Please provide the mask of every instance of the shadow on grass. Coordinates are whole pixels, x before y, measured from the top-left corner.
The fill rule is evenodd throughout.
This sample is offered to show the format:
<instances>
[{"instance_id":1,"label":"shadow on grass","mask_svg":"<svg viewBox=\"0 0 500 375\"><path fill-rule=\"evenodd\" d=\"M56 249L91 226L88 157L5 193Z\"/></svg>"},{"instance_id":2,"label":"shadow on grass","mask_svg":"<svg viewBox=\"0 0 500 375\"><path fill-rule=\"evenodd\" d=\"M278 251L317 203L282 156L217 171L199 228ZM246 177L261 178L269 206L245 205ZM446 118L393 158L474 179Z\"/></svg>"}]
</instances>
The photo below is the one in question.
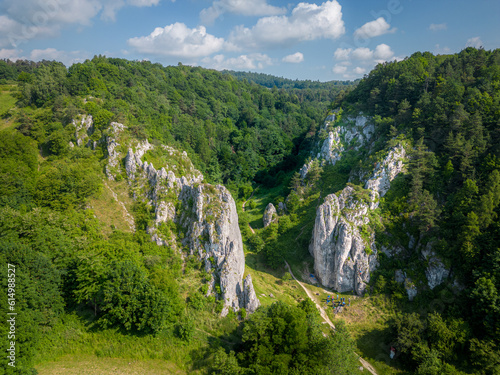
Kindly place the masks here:
<instances>
[{"instance_id":1,"label":"shadow on grass","mask_svg":"<svg viewBox=\"0 0 500 375\"><path fill-rule=\"evenodd\" d=\"M398 352L393 360L390 359L390 351L391 347L397 347L389 327L383 328L376 328L365 332L358 337L356 341L356 345L358 348L358 354L370 362L377 370L381 370L381 373L388 374L396 373L399 374L412 374L404 370Z\"/></svg>"}]
</instances>

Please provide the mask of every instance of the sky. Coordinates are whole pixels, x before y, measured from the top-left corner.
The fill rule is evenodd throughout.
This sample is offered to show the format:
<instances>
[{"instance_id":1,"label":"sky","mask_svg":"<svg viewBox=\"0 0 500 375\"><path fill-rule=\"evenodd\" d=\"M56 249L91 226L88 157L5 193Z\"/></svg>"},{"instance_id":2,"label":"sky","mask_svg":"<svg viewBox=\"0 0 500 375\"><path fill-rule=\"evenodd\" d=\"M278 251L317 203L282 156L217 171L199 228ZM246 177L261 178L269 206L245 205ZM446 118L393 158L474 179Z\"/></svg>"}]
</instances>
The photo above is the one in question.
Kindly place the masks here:
<instances>
[{"instance_id":1,"label":"sky","mask_svg":"<svg viewBox=\"0 0 500 375\"><path fill-rule=\"evenodd\" d=\"M99 55L137 60L148 60L166 65L184 64L220 70L227 69L265 73L287 78L325 81L360 79L377 64L386 61L400 60L418 51L429 51L435 54L457 53L468 46L489 49L500 48L500 0L334 0L330 1L230 0L0 0L0 59L58 60L68 66Z\"/></svg>"}]
</instances>

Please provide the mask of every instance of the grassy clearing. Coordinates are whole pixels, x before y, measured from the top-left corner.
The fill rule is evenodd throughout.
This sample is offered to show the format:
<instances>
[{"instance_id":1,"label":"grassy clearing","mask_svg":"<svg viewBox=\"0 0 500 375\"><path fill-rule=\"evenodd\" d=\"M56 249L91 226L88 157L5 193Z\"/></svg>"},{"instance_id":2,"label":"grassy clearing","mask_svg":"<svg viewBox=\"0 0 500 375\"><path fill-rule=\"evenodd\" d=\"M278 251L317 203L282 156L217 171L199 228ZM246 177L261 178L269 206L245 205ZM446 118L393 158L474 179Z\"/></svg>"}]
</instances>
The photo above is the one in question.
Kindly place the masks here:
<instances>
[{"instance_id":1,"label":"grassy clearing","mask_svg":"<svg viewBox=\"0 0 500 375\"><path fill-rule=\"evenodd\" d=\"M263 306L269 305L277 301L281 301L288 304L295 304L308 297L296 281L292 280L287 281L283 281L282 278L286 271L283 266L275 270L271 269L265 265L263 258L260 254L246 253L246 273L251 274L255 291L260 301Z\"/></svg>"},{"instance_id":2,"label":"grassy clearing","mask_svg":"<svg viewBox=\"0 0 500 375\"><path fill-rule=\"evenodd\" d=\"M124 179L123 181L105 181L102 191L99 196L92 199L89 202L96 216L103 225L103 233L106 235L112 234L113 228L125 232L131 232L131 229L126 220L127 212L132 215L131 206L132 208L133 200L129 195L127 183ZM117 199L113 196L113 192L115 193ZM119 202L123 203L123 207Z\"/></svg>"},{"instance_id":3,"label":"grassy clearing","mask_svg":"<svg viewBox=\"0 0 500 375\"><path fill-rule=\"evenodd\" d=\"M18 85L0 85L0 130L2 130L14 127L14 121L12 117L8 115L9 110L15 108L17 100L14 95Z\"/></svg>"},{"instance_id":4,"label":"grassy clearing","mask_svg":"<svg viewBox=\"0 0 500 375\"><path fill-rule=\"evenodd\" d=\"M54 362L48 362L40 364L36 367L39 375L141 375L145 374L154 375L172 374L179 375L187 374L187 372L178 368L176 365L168 361L160 360L134 360L119 358L104 358L93 355L66 355Z\"/></svg>"}]
</instances>

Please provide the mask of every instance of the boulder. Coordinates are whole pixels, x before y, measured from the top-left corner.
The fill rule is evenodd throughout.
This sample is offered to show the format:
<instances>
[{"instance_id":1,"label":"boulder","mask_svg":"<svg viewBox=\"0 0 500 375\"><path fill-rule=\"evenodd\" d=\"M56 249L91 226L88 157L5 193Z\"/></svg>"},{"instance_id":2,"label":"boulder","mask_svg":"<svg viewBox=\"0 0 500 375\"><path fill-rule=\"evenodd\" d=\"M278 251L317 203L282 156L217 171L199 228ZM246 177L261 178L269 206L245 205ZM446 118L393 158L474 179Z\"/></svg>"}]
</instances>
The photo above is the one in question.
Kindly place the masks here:
<instances>
[{"instance_id":1,"label":"boulder","mask_svg":"<svg viewBox=\"0 0 500 375\"><path fill-rule=\"evenodd\" d=\"M269 203L266 208L263 215L263 221L264 227L265 227L269 226L272 222L276 222L277 220L277 212L275 206L271 203Z\"/></svg>"}]
</instances>

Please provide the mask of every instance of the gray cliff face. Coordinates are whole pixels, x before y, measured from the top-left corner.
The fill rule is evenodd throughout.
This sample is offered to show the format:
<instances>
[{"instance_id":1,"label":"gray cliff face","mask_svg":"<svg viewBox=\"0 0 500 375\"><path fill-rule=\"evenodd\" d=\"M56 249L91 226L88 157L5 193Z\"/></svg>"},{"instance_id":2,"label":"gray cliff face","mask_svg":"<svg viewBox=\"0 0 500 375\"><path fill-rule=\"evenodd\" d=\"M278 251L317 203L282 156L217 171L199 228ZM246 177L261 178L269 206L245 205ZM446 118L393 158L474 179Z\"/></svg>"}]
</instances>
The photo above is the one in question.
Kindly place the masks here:
<instances>
[{"instance_id":1,"label":"gray cliff face","mask_svg":"<svg viewBox=\"0 0 500 375\"><path fill-rule=\"evenodd\" d=\"M75 120L73 120L73 124L75 127L75 134L76 142L77 146L85 146L90 145L90 136L94 133L93 119L91 115L83 115L79 123Z\"/></svg>"},{"instance_id":2,"label":"gray cliff face","mask_svg":"<svg viewBox=\"0 0 500 375\"><path fill-rule=\"evenodd\" d=\"M406 151L401 143L388 151L387 155L376 164L372 172L365 170L359 178L364 184L366 190L363 199L357 197L355 190L351 187L345 187L338 196L331 194L325 198L324 203L318 207L311 244L309 250L314 259L314 267L316 275L321 284L341 292L353 291L359 295L363 294L370 277L370 272L377 267L377 252L372 231L368 230L370 226L369 213L378 207L380 198L386 194L390 187L390 182L400 173L405 172L405 163ZM342 157L342 153L347 146L356 150L370 142L374 132L374 127L366 117L359 116L355 118L348 118L349 125L345 128L337 127L330 131L328 138L324 142L319 157L328 162L334 164Z\"/></svg>"},{"instance_id":3,"label":"gray cliff face","mask_svg":"<svg viewBox=\"0 0 500 375\"><path fill-rule=\"evenodd\" d=\"M450 272L445 266L441 260L433 250L430 242L421 252L421 253L428 265L425 271L425 273L428 283L429 288L432 290L446 280L449 276Z\"/></svg>"},{"instance_id":4,"label":"gray cliff face","mask_svg":"<svg viewBox=\"0 0 500 375\"><path fill-rule=\"evenodd\" d=\"M333 126L336 119L336 114L330 114L325 120L321 130L328 131L328 135L321 145L318 145L319 150L313 159L307 163L300 169L299 174L303 180L306 176L314 159L320 159L322 164L329 164L334 165L342 156L345 150L349 148L356 150L370 142L375 129L373 125L366 116L348 117L345 126Z\"/></svg>"},{"instance_id":5,"label":"gray cliff face","mask_svg":"<svg viewBox=\"0 0 500 375\"><path fill-rule=\"evenodd\" d=\"M275 206L271 203L269 203L266 208L263 215L263 223L264 227L265 227L269 226L272 222L276 222L277 220L277 212Z\"/></svg>"},{"instance_id":6,"label":"gray cliff face","mask_svg":"<svg viewBox=\"0 0 500 375\"><path fill-rule=\"evenodd\" d=\"M153 146L147 140L130 145L126 156L120 154L118 150L120 139L119 135L123 128L115 125L108 139L108 178L113 178L113 172L119 172L120 162L124 158L125 171L135 200L145 200L154 209L154 220L148 229L152 239L158 244L178 248L177 233L171 229L170 223L174 223L181 228L184 234L181 245L189 248L191 254L195 254L205 263L205 270L212 275L209 293L215 293L216 285L220 285L220 298L224 300L222 315L226 315L230 309L237 310L244 307L250 312L255 311L259 304L250 278L243 281L245 263L242 241L235 202L228 190L222 185L215 186L203 183L203 175L194 168L186 153L178 151L168 146ZM161 168L156 169L152 162L145 161L148 151L161 148Z\"/></svg>"},{"instance_id":7,"label":"gray cliff face","mask_svg":"<svg viewBox=\"0 0 500 375\"><path fill-rule=\"evenodd\" d=\"M353 291L359 295L363 294L370 277L370 269L376 262L376 252L373 244L367 243L361 236L359 227L368 224L369 220L366 215L369 208L367 204L355 198L354 189L347 186L338 196L331 194L325 198L325 202L318 207L310 250L314 260L314 267L316 276L322 285L332 288L340 292Z\"/></svg>"}]
</instances>

